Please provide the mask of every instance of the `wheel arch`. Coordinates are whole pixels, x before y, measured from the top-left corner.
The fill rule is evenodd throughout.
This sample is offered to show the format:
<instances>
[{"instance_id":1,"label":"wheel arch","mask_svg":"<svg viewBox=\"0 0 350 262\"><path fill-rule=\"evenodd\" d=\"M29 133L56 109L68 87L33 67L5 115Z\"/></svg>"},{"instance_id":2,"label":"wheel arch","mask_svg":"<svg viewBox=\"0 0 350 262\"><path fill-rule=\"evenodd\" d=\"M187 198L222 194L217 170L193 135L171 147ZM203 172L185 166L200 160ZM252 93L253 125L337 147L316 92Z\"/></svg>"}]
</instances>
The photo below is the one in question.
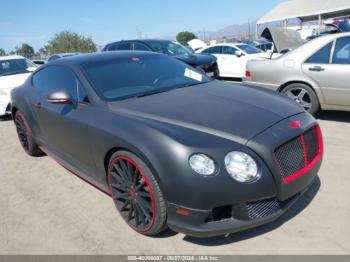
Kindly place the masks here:
<instances>
[{"instance_id":1,"label":"wheel arch","mask_svg":"<svg viewBox=\"0 0 350 262\"><path fill-rule=\"evenodd\" d=\"M289 81L281 85L277 90L278 92L282 92L286 87L292 84L304 84L308 86L313 90L316 95L316 96L319 101L321 107L321 109L324 102L323 94L319 88L315 88L315 85L314 85L307 81L301 80L291 80L293 81Z\"/></svg>"},{"instance_id":2,"label":"wheel arch","mask_svg":"<svg viewBox=\"0 0 350 262\"><path fill-rule=\"evenodd\" d=\"M304 84L308 86L317 94L314 87L309 83L305 81L299 80L292 80L294 81L290 81L285 83L279 87L277 91L280 92L284 91L282 90L284 89L288 86L292 84Z\"/></svg>"},{"instance_id":3,"label":"wheel arch","mask_svg":"<svg viewBox=\"0 0 350 262\"><path fill-rule=\"evenodd\" d=\"M104 161L105 176L106 182L108 178L108 166L110 161L113 154L119 151L126 151L136 155L139 158L145 163L152 173L156 179L160 188L161 188L162 191L162 182L158 173L147 156L139 150L135 148L131 149L127 147L123 146L116 146L112 147L105 153L103 161Z\"/></svg>"},{"instance_id":4,"label":"wheel arch","mask_svg":"<svg viewBox=\"0 0 350 262\"><path fill-rule=\"evenodd\" d=\"M11 109L12 118L14 119L14 117L16 113L18 110L19 109L15 106L12 106Z\"/></svg>"}]
</instances>

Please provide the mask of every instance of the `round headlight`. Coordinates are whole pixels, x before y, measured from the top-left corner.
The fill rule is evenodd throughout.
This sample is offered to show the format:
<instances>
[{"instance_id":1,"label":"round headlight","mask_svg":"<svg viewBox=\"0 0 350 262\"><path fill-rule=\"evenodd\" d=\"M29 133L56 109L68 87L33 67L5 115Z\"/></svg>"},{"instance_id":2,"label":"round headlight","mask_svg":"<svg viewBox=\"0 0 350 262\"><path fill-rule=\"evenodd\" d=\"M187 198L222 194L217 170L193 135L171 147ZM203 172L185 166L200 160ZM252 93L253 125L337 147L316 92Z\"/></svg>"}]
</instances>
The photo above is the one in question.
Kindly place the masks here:
<instances>
[{"instance_id":1,"label":"round headlight","mask_svg":"<svg viewBox=\"0 0 350 262\"><path fill-rule=\"evenodd\" d=\"M209 176L214 174L216 170L216 168L214 160L207 156L203 154L194 154L189 158L189 162L190 166L195 172L204 176Z\"/></svg>"},{"instance_id":2,"label":"round headlight","mask_svg":"<svg viewBox=\"0 0 350 262\"><path fill-rule=\"evenodd\" d=\"M240 182L245 183L253 182L257 180L261 177L261 173L259 172L257 164L253 158L247 154L242 152L236 151L229 153L225 158L225 164L227 172L236 180Z\"/></svg>"}]
</instances>

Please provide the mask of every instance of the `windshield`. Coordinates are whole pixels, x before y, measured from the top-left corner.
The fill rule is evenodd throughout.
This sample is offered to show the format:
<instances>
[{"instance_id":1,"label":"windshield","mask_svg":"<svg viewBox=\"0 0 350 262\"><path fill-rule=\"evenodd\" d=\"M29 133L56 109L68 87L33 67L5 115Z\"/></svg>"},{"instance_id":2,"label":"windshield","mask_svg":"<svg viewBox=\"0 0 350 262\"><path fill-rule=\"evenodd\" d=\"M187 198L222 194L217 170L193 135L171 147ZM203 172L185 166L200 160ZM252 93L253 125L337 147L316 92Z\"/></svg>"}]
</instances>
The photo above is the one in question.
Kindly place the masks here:
<instances>
[{"instance_id":1,"label":"windshield","mask_svg":"<svg viewBox=\"0 0 350 262\"><path fill-rule=\"evenodd\" d=\"M28 60L23 58L19 58L19 59L0 60L0 76L12 75L16 74L29 73L35 70L37 67L35 64Z\"/></svg>"},{"instance_id":2,"label":"windshield","mask_svg":"<svg viewBox=\"0 0 350 262\"><path fill-rule=\"evenodd\" d=\"M100 61L97 63L83 65L83 68L86 73L87 77L97 92L107 101L112 101L135 97L150 95L157 93L169 91L173 89L191 86L211 81L212 80L193 68L178 60L163 56L153 56L136 57L127 57Z\"/></svg>"},{"instance_id":3,"label":"windshield","mask_svg":"<svg viewBox=\"0 0 350 262\"><path fill-rule=\"evenodd\" d=\"M161 41L159 42L154 42L148 43L154 52L163 53L171 56L184 55L189 55L193 53L193 52L184 46L175 42L167 41Z\"/></svg>"},{"instance_id":4,"label":"windshield","mask_svg":"<svg viewBox=\"0 0 350 262\"><path fill-rule=\"evenodd\" d=\"M339 27L342 31L343 32L350 32L350 22L344 21L345 22L341 22L339 25Z\"/></svg>"},{"instance_id":5,"label":"windshield","mask_svg":"<svg viewBox=\"0 0 350 262\"><path fill-rule=\"evenodd\" d=\"M237 47L247 54L251 54L262 53L264 52L260 49L250 45L244 44L241 44L237 45Z\"/></svg>"}]
</instances>

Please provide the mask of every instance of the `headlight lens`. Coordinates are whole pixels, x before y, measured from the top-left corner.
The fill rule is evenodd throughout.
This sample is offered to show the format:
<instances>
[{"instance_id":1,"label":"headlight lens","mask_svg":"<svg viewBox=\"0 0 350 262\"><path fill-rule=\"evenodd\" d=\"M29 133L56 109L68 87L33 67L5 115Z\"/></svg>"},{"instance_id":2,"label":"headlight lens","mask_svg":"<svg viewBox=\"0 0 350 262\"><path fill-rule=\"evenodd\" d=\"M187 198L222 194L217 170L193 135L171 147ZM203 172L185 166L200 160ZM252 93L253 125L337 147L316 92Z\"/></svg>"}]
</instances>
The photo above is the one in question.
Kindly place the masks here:
<instances>
[{"instance_id":1,"label":"headlight lens","mask_svg":"<svg viewBox=\"0 0 350 262\"><path fill-rule=\"evenodd\" d=\"M194 154L189 158L189 162L190 166L195 172L204 176L210 176L214 174L216 170L216 168L214 160L204 154Z\"/></svg>"},{"instance_id":2,"label":"headlight lens","mask_svg":"<svg viewBox=\"0 0 350 262\"><path fill-rule=\"evenodd\" d=\"M236 151L229 153L225 158L225 164L227 172L236 180L243 183L248 183L256 181L261 177L261 173L259 172L257 164L253 158L247 154L242 152Z\"/></svg>"}]
</instances>

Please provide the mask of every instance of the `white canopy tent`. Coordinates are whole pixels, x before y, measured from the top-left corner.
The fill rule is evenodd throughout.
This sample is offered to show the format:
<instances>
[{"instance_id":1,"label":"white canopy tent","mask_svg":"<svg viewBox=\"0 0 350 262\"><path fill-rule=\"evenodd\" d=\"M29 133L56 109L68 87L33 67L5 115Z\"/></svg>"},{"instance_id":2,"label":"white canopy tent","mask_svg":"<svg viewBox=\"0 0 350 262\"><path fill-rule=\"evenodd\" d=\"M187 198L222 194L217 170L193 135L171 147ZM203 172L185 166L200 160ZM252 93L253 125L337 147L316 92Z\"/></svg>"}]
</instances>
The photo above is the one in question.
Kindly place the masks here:
<instances>
[{"instance_id":1,"label":"white canopy tent","mask_svg":"<svg viewBox=\"0 0 350 262\"><path fill-rule=\"evenodd\" d=\"M272 22L283 21L287 21L288 19L299 18L302 22L313 21L318 20L320 25L322 19L334 18L343 16L350 15L350 0L288 0L290 1L283 2L278 5L270 11L257 21L256 34L258 30L259 25Z\"/></svg>"}]
</instances>

